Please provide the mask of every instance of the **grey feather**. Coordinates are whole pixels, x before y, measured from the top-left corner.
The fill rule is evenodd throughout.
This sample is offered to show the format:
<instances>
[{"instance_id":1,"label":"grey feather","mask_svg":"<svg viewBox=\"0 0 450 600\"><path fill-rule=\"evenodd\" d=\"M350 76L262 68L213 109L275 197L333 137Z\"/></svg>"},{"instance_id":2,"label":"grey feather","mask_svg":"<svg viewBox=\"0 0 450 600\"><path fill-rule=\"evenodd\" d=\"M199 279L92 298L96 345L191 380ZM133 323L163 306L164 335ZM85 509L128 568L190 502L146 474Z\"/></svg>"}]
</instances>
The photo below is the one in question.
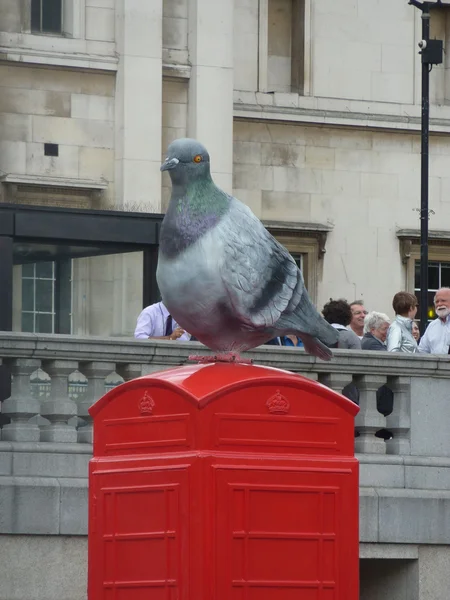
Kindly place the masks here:
<instances>
[{"instance_id":1,"label":"grey feather","mask_svg":"<svg viewBox=\"0 0 450 600\"><path fill-rule=\"evenodd\" d=\"M337 343L337 333L318 313L310 300L304 285L302 274L286 249L274 239L248 207L216 187L210 175L209 154L197 140L181 139L170 144L162 170L168 170L172 180L172 198L161 228L157 279L165 304L178 323L211 349L223 351L242 351L259 345L275 336L293 334L300 336L308 352L327 359L332 355L327 347Z\"/></svg>"}]
</instances>

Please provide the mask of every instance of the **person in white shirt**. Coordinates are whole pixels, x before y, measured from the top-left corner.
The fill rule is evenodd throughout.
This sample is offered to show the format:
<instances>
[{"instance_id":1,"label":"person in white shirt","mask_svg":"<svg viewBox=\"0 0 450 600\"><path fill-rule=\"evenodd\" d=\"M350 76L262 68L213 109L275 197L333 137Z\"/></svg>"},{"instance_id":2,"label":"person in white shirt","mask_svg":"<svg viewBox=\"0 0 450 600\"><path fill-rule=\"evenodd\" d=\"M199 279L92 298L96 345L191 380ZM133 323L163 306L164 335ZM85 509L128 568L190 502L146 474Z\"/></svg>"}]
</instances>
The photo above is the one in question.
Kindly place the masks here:
<instances>
[{"instance_id":1,"label":"person in white shirt","mask_svg":"<svg viewBox=\"0 0 450 600\"><path fill-rule=\"evenodd\" d=\"M169 313L163 302L159 302L144 308L138 317L134 337L140 339L147 339L151 338L176 340L183 341L190 341L191 335L183 330L175 321Z\"/></svg>"},{"instance_id":2,"label":"person in white shirt","mask_svg":"<svg viewBox=\"0 0 450 600\"><path fill-rule=\"evenodd\" d=\"M437 291L434 299L435 311L438 317L430 323L420 341L419 348L419 352L434 354L450 354L450 288L444 287Z\"/></svg>"}]
</instances>

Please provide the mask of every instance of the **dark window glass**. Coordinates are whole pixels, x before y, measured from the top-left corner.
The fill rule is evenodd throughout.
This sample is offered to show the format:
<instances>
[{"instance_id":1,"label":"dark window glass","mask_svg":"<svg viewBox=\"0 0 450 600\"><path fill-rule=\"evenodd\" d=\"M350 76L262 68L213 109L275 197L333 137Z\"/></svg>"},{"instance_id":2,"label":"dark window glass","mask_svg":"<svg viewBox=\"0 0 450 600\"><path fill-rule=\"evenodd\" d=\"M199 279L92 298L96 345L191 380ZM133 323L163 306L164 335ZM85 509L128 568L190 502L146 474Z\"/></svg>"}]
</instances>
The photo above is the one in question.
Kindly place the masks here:
<instances>
[{"instance_id":1,"label":"dark window glass","mask_svg":"<svg viewBox=\"0 0 450 600\"><path fill-rule=\"evenodd\" d=\"M71 333L72 289L72 263L70 259L52 262L46 261L22 266L22 315L31 314L31 316L23 316L23 331L29 331L39 333Z\"/></svg>"},{"instance_id":2,"label":"dark window glass","mask_svg":"<svg viewBox=\"0 0 450 600\"><path fill-rule=\"evenodd\" d=\"M50 280L36 280L36 311L48 312L52 312L53 288L53 282Z\"/></svg>"},{"instance_id":3,"label":"dark window glass","mask_svg":"<svg viewBox=\"0 0 450 600\"><path fill-rule=\"evenodd\" d=\"M38 262L40 263L36 263L36 278L53 278L53 263L51 262Z\"/></svg>"},{"instance_id":4,"label":"dark window glass","mask_svg":"<svg viewBox=\"0 0 450 600\"><path fill-rule=\"evenodd\" d=\"M31 0L31 31L41 31L41 0Z\"/></svg>"},{"instance_id":5,"label":"dark window glass","mask_svg":"<svg viewBox=\"0 0 450 600\"><path fill-rule=\"evenodd\" d=\"M34 311L34 279L22 279L22 310L27 311Z\"/></svg>"},{"instance_id":6,"label":"dark window glass","mask_svg":"<svg viewBox=\"0 0 450 600\"><path fill-rule=\"evenodd\" d=\"M22 313L22 332L27 332L34 333L34 314L32 313Z\"/></svg>"},{"instance_id":7,"label":"dark window glass","mask_svg":"<svg viewBox=\"0 0 450 600\"><path fill-rule=\"evenodd\" d=\"M416 289L420 288L420 263L416 261L415 266L415 283L414 285Z\"/></svg>"},{"instance_id":8,"label":"dark window glass","mask_svg":"<svg viewBox=\"0 0 450 600\"><path fill-rule=\"evenodd\" d=\"M434 306L434 297L438 288L445 286L450 286L450 263L430 262L429 267L428 296L427 309L428 319L432 320L437 318ZM415 267L415 293L418 300L420 299L420 262L416 260ZM420 314L420 306L417 313Z\"/></svg>"},{"instance_id":9,"label":"dark window glass","mask_svg":"<svg viewBox=\"0 0 450 600\"><path fill-rule=\"evenodd\" d=\"M429 263L428 274L428 289L430 289L435 290L439 288L439 263Z\"/></svg>"},{"instance_id":10,"label":"dark window glass","mask_svg":"<svg viewBox=\"0 0 450 600\"><path fill-rule=\"evenodd\" d=\"M300 269L302 269L302 266L303 258L301 253L291 253L291 255L299 268Z\"/></svg>"},{"instance_id":11,"label":"dark window glass","mask_svg":"<svg viewBox=\"0 0 450 600\"><path fill-rule=\"evenodd\" d=\"M429 291L427 295L428 302L427 306L427 310L428 320L432 320L436 318L436 314L434 308L434 300L435 292L433 291ZM420 313L420 292L416 290L415 294L418 301L417 319L419 317Z\"/></svg>"},{"instance_id":12,"label":"dark window glass","mask_svg":"<svg viewBox=\"0 0 450 600\"><path fill-rule=\"evenodd\" d=\"M429 262L428 279L428 286L429 290L436 290L442 287L450 286L450 263L445 263ZM415 280L414 287L418 292L420 289L420 261L415 261Z\"/></svg>"},{"instance_id":13,"label":"dark window glass","mask_svg":"<svg viewBox=\"0 0 450 600\"><path fill-rule=\"evenodd\" d=\"M35 333L53 333L53 316L46 314L41 314L37 313L36 316L36 328Z\"/></svg>"},{"instance_id":14,"label":"dark window glass","mask_svg":"<svg viewBox=\"0 0 450 600\"><path fill-rule=\"evenodd\" d=\"M441 287L450 287L450 264L447 263L442 265L441 276Z\"/></svg>"},{"instance_id":15,"label":"dark window glass","mask_svg":"<svg viewBox=\"0 0 450 600\"><path fill-rule=\"evenodd\" d=\"M45 32L57 33L61 33L62 29L62 0L42 0L42 31Z\"/></svg>"},{"instance_id":16,"label":"dark window glass","mask_svg":"<svg viewBox=\"0 0 450 600\"><path fill-rule=\"evenodd\" d=\"M22 266L22 277L34 277L34 264L25 264L23 265Z\"/></svg>"}]
</instances>

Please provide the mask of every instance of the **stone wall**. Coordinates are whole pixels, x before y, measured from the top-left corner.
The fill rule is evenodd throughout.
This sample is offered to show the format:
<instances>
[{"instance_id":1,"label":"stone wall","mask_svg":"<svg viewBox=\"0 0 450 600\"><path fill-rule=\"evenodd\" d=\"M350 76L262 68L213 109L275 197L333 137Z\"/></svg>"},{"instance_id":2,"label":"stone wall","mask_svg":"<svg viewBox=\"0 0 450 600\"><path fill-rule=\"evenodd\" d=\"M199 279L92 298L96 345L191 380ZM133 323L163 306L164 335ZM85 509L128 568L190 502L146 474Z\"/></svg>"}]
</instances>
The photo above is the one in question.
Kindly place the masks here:
<instances>
[{"instance_id":1,"label":"stone wall","mask_svg":"<svg viewBox=\"0 0 450 600\"><path fill-rule=\"evenodd\" d=\"M418 14L405 2L392 2L385 0L373 3L360 0L356 2L349 0L337 3L330 0L319 0L312 3L313 16L312 39L312 62L314 94L318 96L404 103L414 103L414 73L419 61L416 61L415 29L414 24Z\"/></svg>"},{"instance_id":2,"label":"stone wall","mask_svg":"<svg viewBox=\"0 0 450 600\"><path fill-rule=\"evenodd\" d=\"M167 148L171 142L178 138L187 136L188 87L188 81L183 81L167 79L163 81L162 133L162 154L161 158L163 162L166 155ZM164 213L167 208L171 192L171 185L169 173L165 171L162 175L162 210Z\"/></svg>"},{"instance_id":3,"label":"stone wall","mask_svg":"<svg viewBox=\"0 0 450 600\"><path fill-rule=\"evenodd\" d=\"M59 536L34 536L20 535L14 536L0 535L0 600L85 600L87 596L86 592L87 586L87 537Z\"/></svg>"},{"instance_id":4,"label":"stone wall","mask_svg":"<svg viewBox=\"0 0 450 600\"><path fill-rule=\"evenodd\" d=\"M185 65L189 63L188 56L188 0L163 0L163 62L166 64L181 64Z\"/></svg>"},{"instance_id":5,"label":"stone wall","mask_svg":"<svg viewBox=\"0 0 450 600\"><path fill-rule=\"evenodd\" d=\"M389 133L357 129L308 126L298 123L282 124L237 120L234 126L234 194L249 206L261 219L297 222L319 222L333 226L327 241L327 252L323 260L323 277L319 287L319 306L331 297L364 298L370 309L390 313L393 293L407 286L396 229L419 227L416 209L419 205L420 173L420 152L419 139L407 132ZM434 212L429 226L450 229L449 195L450 187L450 147L445 136L433 136L431 140L430 195Z\"/></svg>"},{"instance_id":6,"label":"stone wall","mask_svg":"<svg viewBox=\"0 0 450 600\"><path fill-rule=\"evenodd\" d=\"M60 186L66 191L54 203L64 206L72 206L70 180L105 180L108 189L104 192L108 203L114 203L114 93L115 79L113 75L102 73L83 73L57 68L39 68L3 63L0 68L0 169L4 174L23 175L35 177L44 189L41 202L33 194L34 202L45 204L50 192L46 177L60 180ZM44 143L58 144L58 157L45 156ZM22 202L26 201L26 189L21 196Z\"/></svg>"},{"instance_id":7,"label":"stone wall","mask_svg":"<svg viewBox=\"0 0 450 600\"><path fill-rule=\"evenodd\" d=\"M258 41L259 37L258 16L259 12L258 5L258 0L242 0L235 2L234 19L234 89L249 91L253 91L257 89L258 83Z\"/></svg>"}]
</instances>

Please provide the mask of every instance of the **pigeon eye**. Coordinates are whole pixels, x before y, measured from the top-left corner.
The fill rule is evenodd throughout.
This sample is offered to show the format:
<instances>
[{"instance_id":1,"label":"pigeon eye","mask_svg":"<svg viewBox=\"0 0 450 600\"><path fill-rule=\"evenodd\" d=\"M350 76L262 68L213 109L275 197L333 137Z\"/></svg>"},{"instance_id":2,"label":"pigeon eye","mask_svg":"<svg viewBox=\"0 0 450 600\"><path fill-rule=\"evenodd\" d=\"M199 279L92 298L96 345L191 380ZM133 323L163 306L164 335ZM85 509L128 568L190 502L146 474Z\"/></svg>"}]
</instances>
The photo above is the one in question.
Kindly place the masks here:
<instances>
[{"instance_id":1,"label":"pigeon eye","mask_svg":"<svg viewBox=\"0 0 450 600\"><path fill-rule=\"evenodd\" d=\"M202 156L200 155L196 155L193 160L194 162L199 163L202 161Z\"/></svg>"}]
</instances>

